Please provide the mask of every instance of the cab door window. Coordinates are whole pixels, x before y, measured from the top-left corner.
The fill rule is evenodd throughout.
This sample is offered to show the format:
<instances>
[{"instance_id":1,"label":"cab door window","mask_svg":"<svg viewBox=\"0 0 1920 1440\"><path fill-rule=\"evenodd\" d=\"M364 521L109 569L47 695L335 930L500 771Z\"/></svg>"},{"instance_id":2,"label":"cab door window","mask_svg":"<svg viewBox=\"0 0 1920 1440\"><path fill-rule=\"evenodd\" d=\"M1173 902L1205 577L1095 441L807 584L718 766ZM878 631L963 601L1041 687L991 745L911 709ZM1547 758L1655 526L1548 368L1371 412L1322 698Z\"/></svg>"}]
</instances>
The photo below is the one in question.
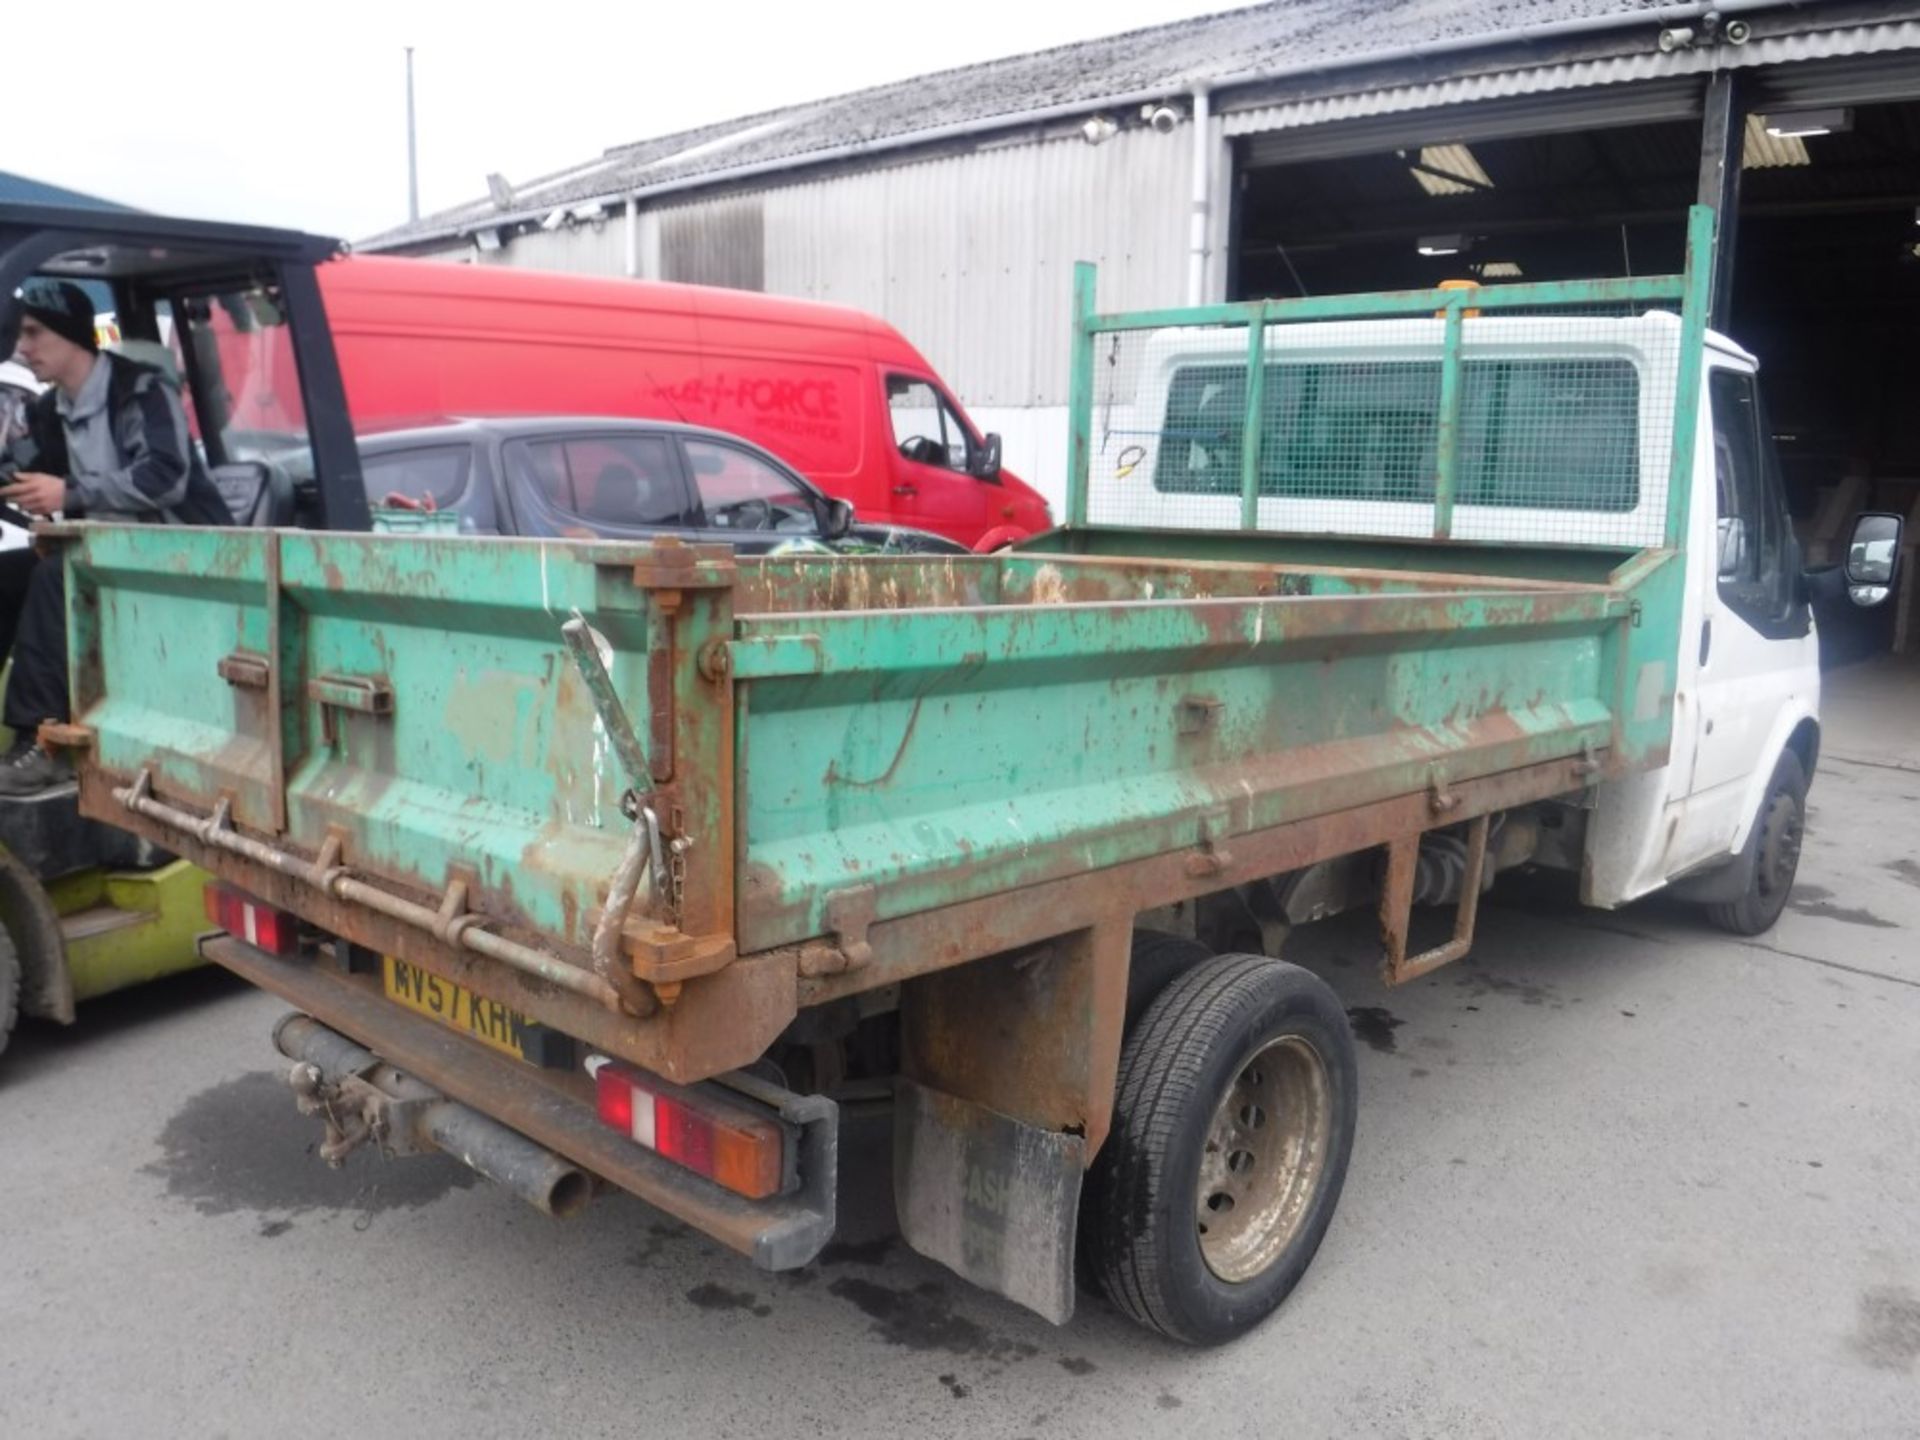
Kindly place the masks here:
<instances>
[{"instance_id":1,"label":"cab door window","mask_svg":"<svg viewBox=\"0 0 1920 1440\"><path fill-rule=\"evenodd\" d=\"M1798 563L1772 444L1754 376L1723 369L1711 372L1709 391L1712 415L1716 503L1715 557L1718 592L1724 605L1768 634L1803 621L1794 574Z\"/></svg>"},{"instance_id":2,"label":"cab door window","mask_svg":"<svg viewBox=\"0 0 1920 1440\"><path fill-rule=\"evenodd\" d=\"M708 528L813 534L820 526L812 495L795 477L736 447L708 441L688 439L684 443L688 466Z\"/></svg>"},{"instance_id":3,"label":"cab door window","mask_svg":"<svg viewBox=\"0 0 1920 1440\"><path fill-rule=\"evenodd\" d=\"M894 374L887 379L889 409L896 445L908 460L964 472L968 471L973 444L966 428L940 392L928 381Z\"/></svg>"}]
</instances>

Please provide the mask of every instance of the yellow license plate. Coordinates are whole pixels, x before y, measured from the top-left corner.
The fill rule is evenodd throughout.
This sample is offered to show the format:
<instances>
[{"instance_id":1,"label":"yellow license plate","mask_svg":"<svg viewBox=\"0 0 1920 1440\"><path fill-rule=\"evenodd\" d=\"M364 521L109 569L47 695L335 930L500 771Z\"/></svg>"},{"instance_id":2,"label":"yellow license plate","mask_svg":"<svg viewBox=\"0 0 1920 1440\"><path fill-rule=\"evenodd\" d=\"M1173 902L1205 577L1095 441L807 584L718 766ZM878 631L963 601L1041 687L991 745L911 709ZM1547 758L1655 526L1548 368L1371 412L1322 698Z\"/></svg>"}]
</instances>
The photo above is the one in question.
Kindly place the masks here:
<instances>
[{"instance_id":1,"label":"yellow license plate","mask_svg":"<svg viewBox=\"0 0 1920 1440\"><path fill-rule=\"evenodd\" d=\"M475 1038L499 1052L530 1063L542 1064L542 1056L529 1053L542 1028L519 1012L397 958L382 957L385 995L406 1007Z\"/></svg>"}]
</instances>

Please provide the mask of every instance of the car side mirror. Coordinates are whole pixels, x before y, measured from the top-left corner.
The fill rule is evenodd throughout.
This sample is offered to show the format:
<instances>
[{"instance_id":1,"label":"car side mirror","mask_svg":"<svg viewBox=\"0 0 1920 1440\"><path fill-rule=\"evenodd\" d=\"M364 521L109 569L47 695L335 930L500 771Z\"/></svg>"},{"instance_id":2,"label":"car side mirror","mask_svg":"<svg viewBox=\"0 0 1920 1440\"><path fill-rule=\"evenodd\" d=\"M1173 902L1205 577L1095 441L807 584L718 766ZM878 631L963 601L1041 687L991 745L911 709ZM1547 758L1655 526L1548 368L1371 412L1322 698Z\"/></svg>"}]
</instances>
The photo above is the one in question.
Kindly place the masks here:
<instances>
[{"instance_id":1,"label":"car side mirror","mask_svg":"<svg viewBox=\"0 0 1920 1440\"><path fill-rule=\"evenodd\" d=\"M841 540L851 533L855 517L855 511L851 503L843 499L830 499L827 503L827 516L822 537L829 540Z\"/></svg>"},{"instance_id":2,"label":"car side mirror","mask_svg":"<svg viewBox=\"0 0 1920 1440\"><path fill-rule=\"evenodd\" d=\"M1849 597L1855 605L1868 608L1883 603L1891 594L1897 574L1903 523L1899 515L1884 513L1865 513L1856 518L1844 565Z\"/></svg>"},{"instance_id":3,"label":"car side mirror","mask_svg":"<svg viewBox=\"0 0 1920 1440\"><path fill-rule=\"evenodd\" d=\"M1747 541L1747 524L1741 517L1721 517L1717 522L1717 575L1720 580L1737 580L1741 575L1746 557Z\"/></svg>"},{"instance_id":4,"label":"car side mirror","mask_svg":"<svg viewBox=\"0 0 1920 1440\"><path fill-rule=\"evenodd\" d=\"M984 481L997 482L1001 471L1003 442L1000 434L989 432L985 436L972 465L972 472L975 477Z\"/></svg>"}]
</instances>

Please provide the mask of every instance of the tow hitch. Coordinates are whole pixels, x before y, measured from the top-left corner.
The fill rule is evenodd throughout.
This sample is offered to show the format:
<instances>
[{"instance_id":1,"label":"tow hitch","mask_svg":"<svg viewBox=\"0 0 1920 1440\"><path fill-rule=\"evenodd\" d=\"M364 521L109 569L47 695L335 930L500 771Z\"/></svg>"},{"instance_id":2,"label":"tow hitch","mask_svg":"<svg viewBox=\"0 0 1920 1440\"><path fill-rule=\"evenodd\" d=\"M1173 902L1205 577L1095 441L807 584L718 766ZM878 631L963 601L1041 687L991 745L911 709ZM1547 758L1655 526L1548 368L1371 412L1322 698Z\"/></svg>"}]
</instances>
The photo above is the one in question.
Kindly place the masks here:
<instances>
[{"instance_id":1,"label":"tow hitch","mask_svg":"<svg viewBox=\"0 0 1920 1440\"><path fill-rule=\"evenodd\" d=\"M329 1166L338 1168L355 1149L372 1140L390 1158L442 1151L510 1190L547 1215L564 1218L581 1210L593 1196L594 1181L588 1173L495 1120L452 1100L304 1014L284 1016L274 1030L275 1047L294 1062L287 1079L301 1113L321 1118L326 1134L319 1153Z\"/></svg>"}]
</instances>

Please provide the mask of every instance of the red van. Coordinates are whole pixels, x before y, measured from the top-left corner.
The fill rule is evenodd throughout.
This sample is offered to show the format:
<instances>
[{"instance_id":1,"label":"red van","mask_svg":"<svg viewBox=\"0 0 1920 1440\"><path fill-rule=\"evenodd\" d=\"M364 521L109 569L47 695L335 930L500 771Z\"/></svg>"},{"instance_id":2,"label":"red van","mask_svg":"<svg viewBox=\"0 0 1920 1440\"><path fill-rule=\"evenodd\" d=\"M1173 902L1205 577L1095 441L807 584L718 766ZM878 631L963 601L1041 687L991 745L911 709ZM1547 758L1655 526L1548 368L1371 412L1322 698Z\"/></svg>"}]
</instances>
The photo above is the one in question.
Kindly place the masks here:
<instances>
[{"instance_id":1,"label":"red van","mask_svg":"<svg viewBox=\"0 0 1920 1440\"><path fill-rule=\"evenodd\" d=\"M719 288L595 278L385 257L354 257L319 267L322 288L354 421L366 425L454 416L589 414L679 421L732 432L773 451L833 496L851 501L860 520L927 529L984 552L1050 526L1044 498L1000 465L1000 437L978 433L924 358L892 326L853 309Z\"/></svg>"}]
</instances>

